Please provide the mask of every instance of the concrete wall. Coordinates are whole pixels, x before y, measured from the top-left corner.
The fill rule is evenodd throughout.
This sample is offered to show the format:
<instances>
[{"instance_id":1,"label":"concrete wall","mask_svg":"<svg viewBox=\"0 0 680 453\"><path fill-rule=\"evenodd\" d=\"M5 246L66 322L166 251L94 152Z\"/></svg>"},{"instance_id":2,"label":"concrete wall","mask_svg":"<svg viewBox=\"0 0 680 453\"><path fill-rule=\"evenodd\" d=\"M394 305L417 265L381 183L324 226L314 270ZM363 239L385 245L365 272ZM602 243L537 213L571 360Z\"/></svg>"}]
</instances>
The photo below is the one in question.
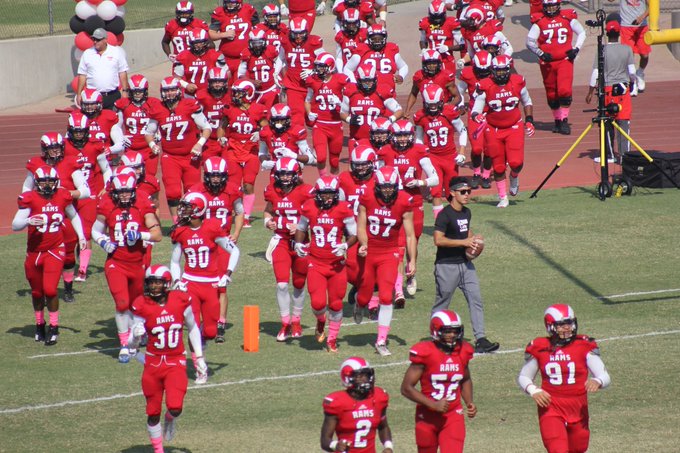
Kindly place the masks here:
<instances>
[{"instance_id":1,"label":"concrete wall","mask_svg":"<svg viewBox=\"0 0 680 453\"><path fill-rule=\"evenodd\" d=\"M73 45L74 35L45 37L9 40L0 40L0 55L2 55L4 64L0 66L0 110L36 102L46 98L66 93L76 72L78 64L73 55L76 49ZM126 51L129 65L133 72L158 64L166 60L160 44L163 33L163 29L146 29L126 32L123 47Z\"/></svg>"}]
</instances>

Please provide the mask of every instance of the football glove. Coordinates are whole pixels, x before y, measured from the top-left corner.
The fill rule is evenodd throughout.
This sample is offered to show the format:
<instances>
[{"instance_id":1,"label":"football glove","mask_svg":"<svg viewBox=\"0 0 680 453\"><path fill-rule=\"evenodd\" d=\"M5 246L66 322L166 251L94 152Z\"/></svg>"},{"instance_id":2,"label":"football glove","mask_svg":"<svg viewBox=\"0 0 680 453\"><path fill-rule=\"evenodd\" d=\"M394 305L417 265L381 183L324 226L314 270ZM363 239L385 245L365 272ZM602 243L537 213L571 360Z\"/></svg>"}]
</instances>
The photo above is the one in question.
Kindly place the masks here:
<instances>
[{"instance_id":1,"label":"football glove","mask_svg":"<svg viewBox=\"0 0 680 453\"><path fill-rule=\"evenodd\" d=\"M220 287L226 287L230 284L232 280L231 277L225 274L220 279L217 286Z\"/></svg>"},{"instance_id":2,"label":"football glove","mask_svg":"<svg viewBox=\"0 0 680 453\"><path fill-rule=\"evenodd\" d=\"M293 151L287 148L278 148L274 150L274 155L279 159L286 157L290 158L295 159L297 158L297 154Z\"/></svg>"},{"instance_id":3,"label":"football glove","mask_svg":"<svg viewBox=\"0 0 680 453\"><path fill-rule=\"evenodd\" d=\"M266 160L261 163L261 169L266 171L271 170L275 167L275 161L271 160Z\"/></svg>"},{"instance_id":4,"label":"football glove","mask_svg":"<svg viewBox=\"0 0 680 453\"><path fill-rule=\"evenodd\" d=\"M449 53L449 48L447 45L443 44L439 44L436 49L438 53L439 52L441 54Z\"/></svg>"},{"instance_id":5,"label":"football glove","mask_svg":"<svg viewBox=\"0 0 680 453\"><path fill-rule=\"evenodd\" d=\"M308 255L308 250L307 252L308 245L306 245L302 243L297 243L296 241L294 248L294 249L296 253L299 257L304 257Z\"/></svg>"},{"instance_id":6,"label":"football glove","mask_svg":"<svg viewBox=\"0 0 680 453\"><path fill-rule=\"evenodd\" d=\"M132 332L134 337L136 338L140 338L147 332L143 323L138 323L133 326Z\"/></svg>"},{"instance_id":7,"label":"football glove","mask_svg":"<svg viewBox=\"0 0 680 453\"><path fill-rule=\"evenodd\" d=\"M341 257L345 255L348 248L347 243L341 243L334 246L332 252L335 256Z\"/></svg>"},{"instance_id":8,"label":"football glove","mask_svg":"<svg viewBox=\"0 0 680 453\"><path fill-rule=\"evenodd\" d=\"M349 117L349 123L350 125L359 126L361 125L361 116L353 114L352 113Z\"/></svg>"},{"instance_id":9,"label":"football glove","mask_svg":"<svg viewBox=\"0 0 680 453\"><path fill-rule=\"evenodd\" d=\"M460 70L464 68L465 64L465 60L461 58L456 61L456 68Z\"/></svg>"},{"instance_id":10,"label":"football glove","mask_svg":"<svg viewBox=\"0 0 680 453\"><path fill-rule=\"evenodd\" d=\"M260 138L260 136L259 131L256 131L251 134L251 136L250 141L256 143L254 142L259 142Z\"/></svg>"},{"instance_id":11,"label":"football glove","mask_svg":"<svg viewBox=\"0 0 680 453\"><path fill-rule=\"evenodd\" d=\"M545 62L549 62L553 61L552 55L550 53L544 52L538 57Z\"/></svg>"},{"instance_id":12,"label":"football glove","mask_svg":"<svg viewBox=\"0 0 680 453\"><path fill-rule=\"evenodd\" d=\"M303 69L300 74L300 77L304 80L314 73L314 70L312 69Z\"/></svg>"},{"instance_id":13,"label":"football glove","mask_svg":"<svg viewBox=\"0 0 680 453\"><path fill-rule=\"evenodd\" d=\"M525 123L525 128L526 134L528 137L532 137L535 133L535 127L533 123L528 121L526 122Z\"/></svg>"},{"instance_id":14,"label":"football glove","mask_svg":"<svg viewBox=\"0 0 680 453\"><path fill-rule=\"evenodd\" d=\"M200 357L196 359L196 369L199 374L203 375L207 374L208 370L208 368L204 358Z\"/></svg>"},{"instance_id":15,"label":"football glove","mask_svg":"<svg viewBox=\"0 0 680 453\"><path fill-rule=\"evenodd\" d=\"M567 57L569 61L574 61L577 56L579 52L579 49L577 48L572 48L566 52Z\"/></svg>"},{"instance_id":16,"label":"football glove","mask_svg":"<svg viewBox=\"0 0 680 453\"><path fill-rule=\"evenodd\" d=\"M325 13L326 5L325 1L323 1L317 6L316 10L316 14L318 15L322 15Z\"/></svg>"},{"instance_id":17,"label":"football glove","mask_svg":"<svg viewBox=\"0 0 680 453\"><path fill-rule=\"evenodd\" d=\"M141 233L137 230L128 230L126 233L126 240L129 246L131 246L135 244L140 238L141 240Z\"/></svg>"},{"instance_id":18,"label":"football glove","mask_svg":"<svg viewBox=\"0 0 680 453\"><path fill-rule=\"evenodd\" d=\"M178 280L174 282L172 286L172 290L176 290L184 292L188 291L187 290L187 283L180 280Z\"/></svg>"},{"instance_id":19,"label":"football glove","mask_svg":"<svg viewBox=\"0 0 680 453\"><path fill-rule=\"evenodd\" d=\"M307 115L308 120L313 123L314 122L317 120L318 116L318 114L311 112L310 111Z\"/></svg>"},{"instance_id":20,"label":"football glove","mask_svg":"<svg viewBox=\"0 0 680 453\"><path fill-rule=\"evenodd\" d=\"M111 254L114 253L117 248L117 244L106 239L101 239L98 243L107 254Z\"/></svg>"},{"instance_id":21,"label":"football glove","mask_svg":"<svg viewBox=\"0 0 680 453\"><path fill-rule=\"evenodd\" d=\"M280 15L283 17L288 17L289 15L289 11L288 7L284 4L281 4L280 7Z\"/></svg>"},{"instance_id":22,"label":"football glove","mask_svg":"<svg viewBox=\"0 0 680 453\"><path fill-rule=\"evenodd\" d=\"M424 182L421 180L417 179L413 179L409 181L404 185L408 188L415 188L419 187L424 186Z\"/></svg>"},{"instance_id":23,"label":"football glove","mask_svg":"<svg viewBox=\"0 0 680 453\"><path fill-rule=\"evenodd\" d=\"M455 160L456 164L460 166L461 165L465 163L466 159L465 155L463 154L457 154L455 158Z\"/></svg>"},{"instance_id":24,"label":"football glove","mask_svg":"<svg viewBox=\"0 0 680 453\"><path fill-rule=\"evenodd\" d=\"M486 120L486 114L484 113L479 113L475 114L473 111L472 117L473 121L474 121L479 124L483 124Z\"/></svg>"},{"instance_id":25,"label":"football glove","mask_svg":"<svg viewBox=\"0 0 680 453\"><path fill-rule=\"evenodd\" d=\"M46 221L45 217L43 215L39 214L38 215L34 215L28 218L28 224L32 226L40 226L45 225Z\"/></svg>"}]
</instances>

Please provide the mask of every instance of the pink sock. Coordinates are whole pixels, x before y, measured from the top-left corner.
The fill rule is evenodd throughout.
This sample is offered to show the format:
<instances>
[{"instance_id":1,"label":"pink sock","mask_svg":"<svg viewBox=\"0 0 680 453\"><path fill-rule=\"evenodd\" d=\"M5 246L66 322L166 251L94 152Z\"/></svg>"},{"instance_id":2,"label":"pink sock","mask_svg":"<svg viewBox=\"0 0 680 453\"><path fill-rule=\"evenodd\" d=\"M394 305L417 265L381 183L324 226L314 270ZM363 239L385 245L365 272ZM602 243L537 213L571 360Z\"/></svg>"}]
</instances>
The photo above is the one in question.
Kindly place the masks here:
<instances>
[{"instance_id":1,"label":"pink sock","mask_svg":"<svg viewBox=\"0 0 680 453\"><path fill-rule=\"evenodd\" d=\"M395 293L399 294L403 293L403 274L398 273L396 278L394 287L395 289Z\"/></svg>"},{"instance_id":2,"label":"pink sock","mask_svg":"<svg viewBox=\"0 0 680 453\"><path fill-rule=\"evenodd\" d=\"M49 318L49 324L52 326L58 326L59 324L59 311L56 311L52 312L48 312Z\"/></svg>"},{"instance_id":3,"label":"pink sock","mask_svg":"<svg viewBox=\"0 0 680 453\"><path fill-rule=\"evenodd\" d=\"M36 322L36 324L44 324L45 322L44 311L42 310L38 311L34 311L35 318Z\"/></svg>"},{"instance_id":4,"label":"pink sock","mask_svg":"<svg viewBox=\"0 0 680 453\"><path fill-rule=\"evenodd\" d=\"M218 320L218 323L221 323L226 324L226 318L222 317L221 316Z\"/></svg>"},{"instance_id":5,"label":"pink sock","mask_svg":"<svg viewBox=\"0 0 680 453\"><path fill-rule=\"evenodd\" d=\"M477 176L481 175L481 167L474 167L473 172L474 175Z\"/></svg>"},{"instance_id":6,"label":"pink sock","mask_svg":"<svg viewBox=\"0 0 680 453\"><path fill-rule=\"evenodd\" d=\"M561 118L561 108L556 109L552 110L552 114L555 120L560 120Z\"/></svg>"},{"instance_id":7,"label":"pink sock","mask_svg":"<svg viewBox=\"0 0 680 453\"><path fill-rule=\"evenodd\" d=\"M82 273L86 273L89 263L92 251L91 249L84 249L80 251L79 256L79 271Z\"/></svg>"},{"instance_id":8,"label":"pink sock","mask_svg":"<svg viewBox=\"0 0 680 453\"><path fill-rule=\"evenodd\" d=\"M149 437L155 453L163 453L162 434L162 428L160 423L153 426L147 425L147 429L149 434Z\"/></svg>"},{"instance_id":9,"label":"pink sock","mask_svg":"<svg viewBox=\"0 0 680 453\"><path fill-rule=\"evenodd\" d=\"M247 195L243 195L243 202L245 217L249 219L251 212L252 212L255 199L255 194L251 194Z\"/></svg>"},{"instance_id":10,"label":"pink sock","mask_svg":"<svg viewBox=\"0 0 680 453\"><path fill-rule=\"evenodd\" d=\"M440 206L433 206L432 211L433 209L433 215L435 219L436 221L436 219L439 214L443 209L444 206L442 205L438 205Z\"/></svg>"},{"instance_id":11,"label":"pink sock","mask_svg":"<svg viewBox=\"0 0 680 453\"><path fill-rule=\"evenodd\" d=\"M377 339L378 343L386 342L388 334L390 330L390 326L385 326L379 325L378 328L378 335Z\"/></svg>"},{"instance_id":12,"label":"pink sock","mask_svg":"<svg viewBox=\"0 0 680 453\"><path fill-rule=\"evenodd\" d=\"M123 333L118 333L118 335L121 346L126 347L128 343L129 335L129 331L127 331Z\"/></svg>"},{"instance_id":13,"label":"pink sock","mask_svg":"<svg viewBox=\"0 0 680 453\"><path fill-rule=\"evenodd\" d=\"M63 280L66 284L67 283L73 282L74 276L74 270L72 269L70 270L64 270L62 273Z\"/></svg>"},{"instance_id":14,"label":"pink sock","mask_svg":"<svg viewBox=\"0 0 680 453\"><path fill-rule=\"evenodd\" d=\"M301 320L301 317L299 315L296 315L292 316L292 323L295 324L300 324Z\"/></svg>"},{"instance_id":15,"label":"pink sock","mask_svg":"<svg viewBox=\"0 0 680 453\"><path fill-rule=\"evenodd\" d=\"M379 305L379 300L378 296L374 296L376 295L372 296L368 304L368 308L371 309L377 308Z\"/></svg>"},{"instance_id":16,"label":"pink sock","mask_svg":"<svg viewBox=\"0 0 680 453\"><path fill-rule=\"evenodd\" d=\"M172 216L173 224L176 224L177 223L177 219L178 219L177 215L173 215L175 216Z\"/></svg>"},{"instance_id":17,"label":"pink sock","mask_svg":"<svg viewBox=\"0 0 680 453\"><path fill-rule=\"evenodd\" d=\"M341 321L330 321L329 325L329 329L328 340L333 340L337 338L341 325Z\"/></svg>"},{"instance_id":18,"label":"pink sock","mask_svg":"<svg viewBox=\"0 0 680 453\"><path fill-rule=\"evenodd\" d=\"M281 316L282 324L286 325L290 325L291 321L291 317L290 316L291 315Z\"/></svg>"},{"instance_id":19,"label":"pink sock","mask_svg":"<svg viewBox=\"0 0 680 453\"><path fill-rule=\"evenodd\" d=\"M500 198L503 198L507 196L507 187L506 180L504 179L500 181L496 181L497 191Z\"/></svg>"},{"instance_id":20,"label":"pink sock","mask_svg":"<svg viewBox=\"0 0 680 453\"><path fill-rule=\"evenodd\" d=\"M561 119L567 119L569 115L570 109L570 107L563 107L559 110L561 110Z\"/></svg>"},{"instance_id":21,"label":"pink sock","mask_svg":"<svg viewBox=\"0 0 680 453\"><path fill-rule=\"evenodd\" d=\"M484 169L482 175L483 178L488 179L490 177L491 173L491 169Z\"/></svg>"}]
</instances>

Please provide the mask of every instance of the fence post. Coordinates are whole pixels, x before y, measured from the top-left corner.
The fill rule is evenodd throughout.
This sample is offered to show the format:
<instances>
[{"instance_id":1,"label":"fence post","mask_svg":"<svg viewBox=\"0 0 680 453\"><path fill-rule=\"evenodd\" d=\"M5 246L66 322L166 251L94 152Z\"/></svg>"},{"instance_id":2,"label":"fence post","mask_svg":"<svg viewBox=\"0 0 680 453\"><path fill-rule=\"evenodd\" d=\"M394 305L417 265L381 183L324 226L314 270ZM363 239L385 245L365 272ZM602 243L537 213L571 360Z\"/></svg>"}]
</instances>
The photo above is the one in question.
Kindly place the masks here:
<instances>
[{"instance_id":1,"label":"fence post","mask_svg":"<svg viewBox=\"0 0 680 453\"><path fill-rule=\"evenodd\" d=\"M53 0L48 0L48 5L49 35L53 35L54 33L54 25L53 4Z\"/></svg>"}]
</instances>

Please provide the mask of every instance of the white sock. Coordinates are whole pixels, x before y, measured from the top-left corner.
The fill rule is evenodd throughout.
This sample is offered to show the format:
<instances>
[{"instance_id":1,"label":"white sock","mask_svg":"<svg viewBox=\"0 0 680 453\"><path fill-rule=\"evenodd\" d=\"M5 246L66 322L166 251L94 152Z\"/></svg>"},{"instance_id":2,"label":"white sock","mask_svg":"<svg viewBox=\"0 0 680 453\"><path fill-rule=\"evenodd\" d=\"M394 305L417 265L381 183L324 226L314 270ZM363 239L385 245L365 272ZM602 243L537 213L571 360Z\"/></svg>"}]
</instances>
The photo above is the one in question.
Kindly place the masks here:
<instances>
[{"instance_id":1,"label":"white sock","mask_svg":"<svg viewBox=\"0 0 680 453\"><path fill-rule=\"evenodd\" d=\"M128 311L122 313L118 312L115 313L115 320L118 332L119 333L127 333L130 327L131 313Z\"/></svg>"},{"instance_id":2,"label":"white sock","mask_svg":"<svg viewBox=\"0 0 680 453\"><path fill-rule=\"evenodd\" d=\"M280 313L281 317L290 316L290 307L291 303L290 296L287 283L277 283L277 290L276 295Z\"/></svg>"},{"instance_id":3,"label":"white sock","mask_svg":"<svg viewBox=\"0 0 680 453\"><path fill-rule=\"evenodd\" d=\"M378 316L378 326L390 326L393 314L393 304L387 305L381 305Z\"/></svg>"},{"instance_id":4,"label":"white sock","mask_svg":"<svg viewBox=\"0 0 680 453\"><path fill-rule=\"evenodd\" d=\"M299 289L294 288L292 297L293 301L293 317L300 317L303 311L305 295L304 291L304 287Z\"/></svg>"}]
</instances>

